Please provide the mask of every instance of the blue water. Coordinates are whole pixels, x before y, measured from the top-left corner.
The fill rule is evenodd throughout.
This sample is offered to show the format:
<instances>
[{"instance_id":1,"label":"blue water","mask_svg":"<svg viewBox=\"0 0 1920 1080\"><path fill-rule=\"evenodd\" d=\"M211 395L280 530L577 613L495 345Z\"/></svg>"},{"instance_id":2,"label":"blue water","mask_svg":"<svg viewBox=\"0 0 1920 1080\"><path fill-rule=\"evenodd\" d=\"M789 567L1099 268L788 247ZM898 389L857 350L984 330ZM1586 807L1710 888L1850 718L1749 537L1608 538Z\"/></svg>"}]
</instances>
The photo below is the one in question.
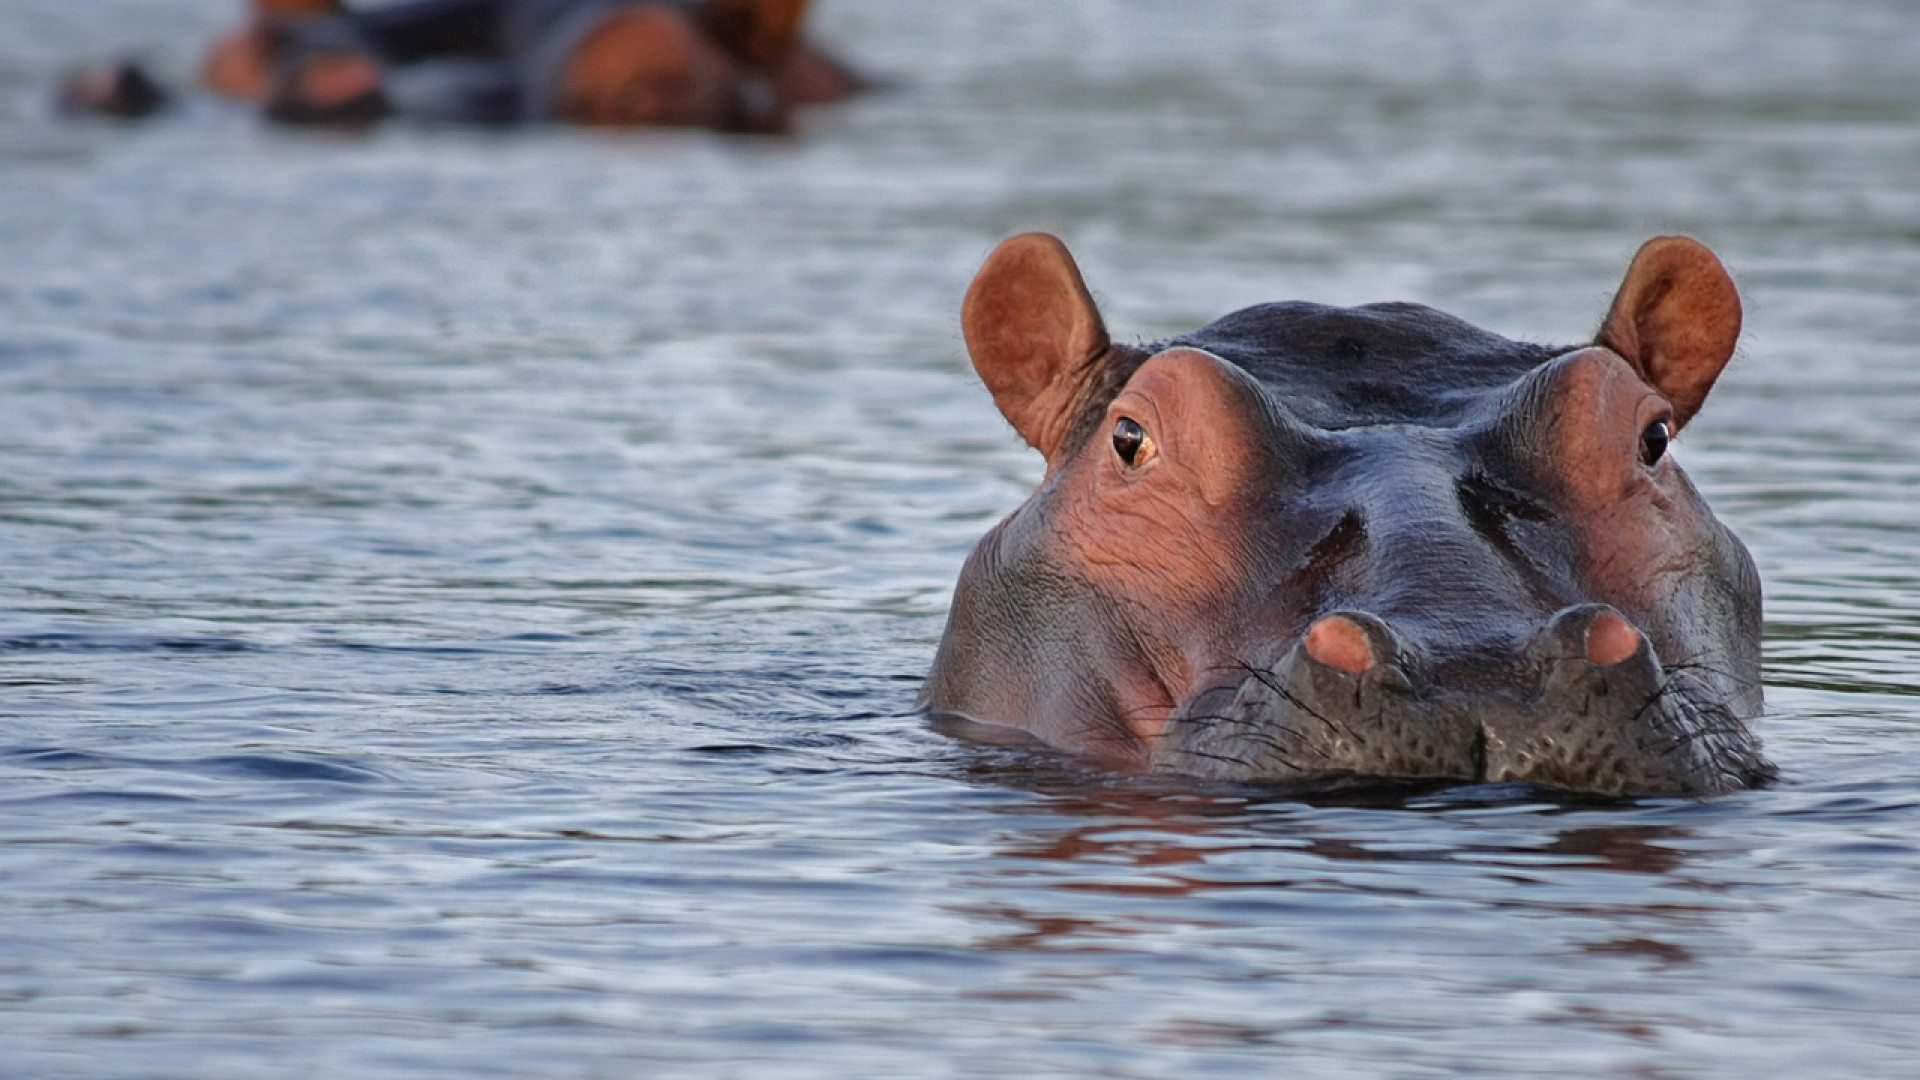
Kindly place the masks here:
<instances>
[{"instance_id":1,"label":"blue water","mask_svg":"<svg viewBox=\"0 0 1920 1080\"><path fill-rule=\"evenodd\" d=\"M44 83L67 62L137 46L176 80L235 6L220 0L16 0L0 8L0 1077L1602 1077L1896 1076L1920 1073L1920 331L1920 13L1905 3L1422 3L820 2L820 34L899 85L769 143L694 134L479 133L394 126L363 138L277 133L204 101L143 127L55 123L41 109ZM1565 342L1592 331L1634 247L1660 230L1699 234L1736 270L1749 306L1745 350L1676 450L1768 579L1768 750L1785 775L1776 788L1701 802L1554 805L1521 790L1481 789L1343 807L1087 773L1070 763L950 743L910 715L960 562L975 538L1026 494L1040 472L964 366L956 315L970 273L1001 235L1041 227L1068 238L1117 332L1154 338L1262 299L1422 300L1514 336Z\"/></svg>"}]
</instances>

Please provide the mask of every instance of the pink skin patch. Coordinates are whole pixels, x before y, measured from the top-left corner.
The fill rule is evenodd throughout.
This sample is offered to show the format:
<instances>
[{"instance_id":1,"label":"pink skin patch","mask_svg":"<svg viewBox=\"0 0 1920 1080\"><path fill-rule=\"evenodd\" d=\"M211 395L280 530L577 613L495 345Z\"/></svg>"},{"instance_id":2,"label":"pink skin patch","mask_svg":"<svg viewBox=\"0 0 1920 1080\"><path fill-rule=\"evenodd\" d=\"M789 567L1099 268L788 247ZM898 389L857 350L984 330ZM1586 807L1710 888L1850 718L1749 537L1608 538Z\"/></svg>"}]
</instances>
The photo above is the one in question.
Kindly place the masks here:
<instances>
[{"instance_id":1,"label":"pink skin patch","mask_svg":"<svg viewBox=\"0 0 1920 1080\"><path fill-rule=\"evenodd\" d=\"M1369 640L1364 630L1352 620L1340 615L1331 615L1318 620L1306 633L1303 644L1309 656L1320 663L1354 675L1362 674L1372 668L1375 662Z\"/></svg>"},{"instance_id":2,"label":"pink skin patch","mask_svg":"<svg viewBox=\"0 0 1920 1080\"><path fill-rule=\"evenodd\" d=\"M1613 611L1605 611L1598 615L1589 627L1586 639L1587 659L1596 666L1609 667L1623 662L1637 653L1642 637L1623 617Z\"/></svg>"},{"instance_id":3,"label":"pink skin patch","mask_svg":"<svg viewBox=\"0 0 1920 1080\"><path fill-rule=\"evenodd\" d=\"M379 69L364 58L348 53L324 53L313 57L303 64L297 76L300 95L310 102L325 105L335 105L378 90L381 82Z\"/></svg>"}]
</instances>

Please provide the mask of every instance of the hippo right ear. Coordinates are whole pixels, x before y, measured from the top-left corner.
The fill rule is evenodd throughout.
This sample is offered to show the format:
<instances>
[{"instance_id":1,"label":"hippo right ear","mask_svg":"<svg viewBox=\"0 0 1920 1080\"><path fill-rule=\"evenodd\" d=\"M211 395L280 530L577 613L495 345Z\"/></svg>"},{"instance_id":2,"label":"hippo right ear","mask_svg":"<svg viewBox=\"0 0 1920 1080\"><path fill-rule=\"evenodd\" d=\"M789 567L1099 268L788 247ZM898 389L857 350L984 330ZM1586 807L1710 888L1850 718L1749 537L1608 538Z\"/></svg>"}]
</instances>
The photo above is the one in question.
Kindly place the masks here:
<instances>
[{"instance_id":1,"label":"hippo right ear","mask_svg":"<svg viewBox=\"0 0 1920 1080\"><path fill-rule=\"evenodd\" d=\"M1743 317L1737 288L1714 252L1698 241L1682 236L1661 236L1648 241L1637 251L1596 342L1627 358L1645 381L1673 403L1676 431L1696 413L1734 351Z\"/></svg>"},{"instance_id":2,"label":"hippo right ear","mask_svg":"<svg viewBox=\"0 0 1920 1080\"><path fill-rule=\"evenodd\" d=\"M1033 233L1011 237L996 248L970 285L963 308L962 326L970 357L1001 412L1030 445L1051 461L1073 425L1080 395L1111 343L1105 325L1073 259L1062 242L1049 234Z\"/></svg>"}]
</instances>

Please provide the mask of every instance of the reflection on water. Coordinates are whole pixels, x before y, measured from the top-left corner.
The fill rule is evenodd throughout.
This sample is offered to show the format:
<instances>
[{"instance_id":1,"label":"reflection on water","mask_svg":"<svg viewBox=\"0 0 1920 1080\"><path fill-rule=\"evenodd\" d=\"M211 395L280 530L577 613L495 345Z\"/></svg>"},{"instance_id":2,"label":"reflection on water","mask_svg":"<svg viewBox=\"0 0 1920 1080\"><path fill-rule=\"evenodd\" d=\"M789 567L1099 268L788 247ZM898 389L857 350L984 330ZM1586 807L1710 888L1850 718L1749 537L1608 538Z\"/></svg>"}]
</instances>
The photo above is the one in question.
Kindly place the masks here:
<instances>
[{"instance_id":1,"label":"reflection on water","mask_svg":"<svg viewBox=\"0 0 1920 1080\"><path fill-rule=\"evenodd\" d=\"M1920 270L1920 108L1910 74L1920 21L1906 3L1352 3L1171 5L1137 1L818 4L822 35L900 83L783 141L391 128L361 140L274 133L204 104L141 128L49 124L33 95L62 62L135 45L178 75L228 0L24 0L0 16L0 877L0 1073L40 1076L1337 1076L1906 1075L1920 1056L1915 1027L1920 648L1920 387L1911 358ZM1768 579L1769 749L1782 783L1714 802L1564 803L1524 789L1374 792L1320 799L1090 775L1072 762L951 741L909 715L961 558L1039 475L962 363L955 314L971 270L1002 234L1040 227L1067 235L1119 332L1154 338L1264 299L1421 300L1518 337L1565 342L1591 331L1630 252L1654 231L1696 232L1727 258L1749 302L1745 350L1675 450Z\"/></svg>"}]
</instances>

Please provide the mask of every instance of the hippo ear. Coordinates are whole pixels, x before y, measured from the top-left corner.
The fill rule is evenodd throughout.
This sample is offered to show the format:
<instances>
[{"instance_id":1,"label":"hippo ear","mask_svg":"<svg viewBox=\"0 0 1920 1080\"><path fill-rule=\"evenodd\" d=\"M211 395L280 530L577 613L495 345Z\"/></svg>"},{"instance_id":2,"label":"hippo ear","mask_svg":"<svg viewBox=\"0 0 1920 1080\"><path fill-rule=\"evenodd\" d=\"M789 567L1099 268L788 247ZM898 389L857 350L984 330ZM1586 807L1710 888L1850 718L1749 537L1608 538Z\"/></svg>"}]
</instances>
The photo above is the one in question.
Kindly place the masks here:
<instances>
[{"instance_id":1,"label":"hippo ear","mask_svg":"<svg viewBox=\"0 0 1920 1080\"><path fill-rule=\"evenodd\" d=\"M966 296L961 320L970 357L1000 410L1022 437L1051 461L1071 427L1081 392L1110 343L1104 323L1065 244L1051 235L1034 233L1012 237L999 245L976 276Z\"/></svg>"},{"instance_id":2,"label":"hippo ear","mask_svg":"<svg viewBox=\"0 0 1920 1080\"><path fill-rule=\"evenodd\" d=\"M1674 405L1676 431L1699 410L1720 372L1732 356L1741 327L1742 313L1738 290L1718 258L1704 245L1688 237L1666 236L1651 239L1637 252L1596 341L1627 359L1644 379Z\"/></svg>"}]
</instances>

